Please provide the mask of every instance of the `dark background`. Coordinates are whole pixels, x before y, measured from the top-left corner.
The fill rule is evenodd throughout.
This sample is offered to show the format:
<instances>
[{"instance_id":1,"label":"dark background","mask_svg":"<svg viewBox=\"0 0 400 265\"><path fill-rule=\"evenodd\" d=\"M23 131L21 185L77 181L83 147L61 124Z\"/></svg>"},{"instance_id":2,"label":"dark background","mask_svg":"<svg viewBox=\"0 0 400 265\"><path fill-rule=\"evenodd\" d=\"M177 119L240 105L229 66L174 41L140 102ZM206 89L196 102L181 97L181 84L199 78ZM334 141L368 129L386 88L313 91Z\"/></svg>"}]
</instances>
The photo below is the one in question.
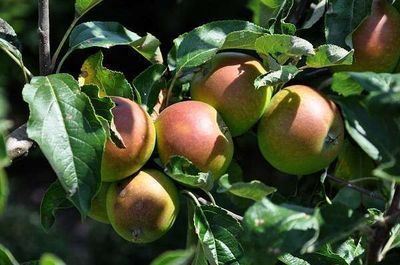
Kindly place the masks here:
<instances>
[{"instance_id":1,"label":"dark background","mask_svg":"<svg viewBox=\"0 0 400 265\"><path fill-rule=\"evenodd\" d=\"M44 251L56 254L69 264L79 265L88 264L149 264L151 260L166 250L185 248L186 231L181 227L186 225L186 217L183 209L174 228L160 240L150 245L133 245L116 236L111 227L88 219L82 222L76 210L73 209L59 212L56 224L48 234L40 228L39 211L41 199L48 186L55 180L56 176L37 148L27 158L15 163L7 169L10 183L10 196L7 211L0 218L0 243L6 245L20 262L38 259ZM156 36L162 43L161 49L165 57L170 48L173 39L197 26L214 20L231 19L251 20L252 15L245 0L149 0L145 1L113 0L106 0L85 16L81 22L93 20L117 21L141 36L147 32ZM37 3L33 0L0 0L0 16L13 26L18 35L23 47L24 62L34 75L38 75L37 28ZM27 104L22 101L21 92L24 84L22 72L4 53L0 53L0 88L7 96L9 104L9 118L16 127L24 123L28 117ZM105 57L105 67L124 72L129 82L150 64L130 48L124 47L116 47L109 50L103 50ZM51 0L51 45L54 52L74 14L74 0ZM62 72L68 72L77 77L81 65L86 58L97 51L97 48L74 52L65 63Z\"/></svg>"}]
</instances>

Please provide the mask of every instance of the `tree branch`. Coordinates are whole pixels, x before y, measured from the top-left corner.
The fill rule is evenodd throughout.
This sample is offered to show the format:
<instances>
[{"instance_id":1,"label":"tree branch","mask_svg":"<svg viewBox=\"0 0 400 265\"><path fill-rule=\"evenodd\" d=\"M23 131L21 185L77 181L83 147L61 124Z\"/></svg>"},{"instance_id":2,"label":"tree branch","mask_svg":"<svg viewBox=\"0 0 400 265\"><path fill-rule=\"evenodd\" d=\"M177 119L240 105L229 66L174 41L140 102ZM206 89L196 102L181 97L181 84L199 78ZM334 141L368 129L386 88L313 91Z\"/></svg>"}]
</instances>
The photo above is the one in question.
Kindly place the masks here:
<instances>
[{"instance_id":1,"label":"tree branch","mask_svg":"<svg viewBox=\"0 0 400 265\"><path fill-rule=\"evenodd\" d=\"M27 127L27 124L24 124L18 128L8 135L7 139L6 140L6 146L8 155L12 162L13 161L17 160L20 158L24 157L28 155L30 149L35 146L35 144L33 140L29 139L26 131Z\"/></svg>"},{"instance_id":2,"label":"tree branch","mask_svg":"<svg viewBox=\"0 0 400 265\"><path fill-rule=\"evenodd\" d=\"M39 52L40 74L42 75L46 75L50 74L51 65L50 42L50 33L49 10L49 0L38 0L38 12L39 12L38 16L39 20L38 23L39 45Z\"/></svg>"},{"instance_id":3,"label":"tree branch","mask_svg":"<svg viewBox=\"0 0 400 265\"><path fill-rule=\"evenodd\" d=\"M400 214L400 185L396 185L394 194L391 202L389 207L386 212L383 220L376 223L374 231L369 244L367 256L367 264L371 265L375 264L383 259L382 251L384 248L390 237L390 232L393 227L399 222Z\"/></svg>"}]
</instances>

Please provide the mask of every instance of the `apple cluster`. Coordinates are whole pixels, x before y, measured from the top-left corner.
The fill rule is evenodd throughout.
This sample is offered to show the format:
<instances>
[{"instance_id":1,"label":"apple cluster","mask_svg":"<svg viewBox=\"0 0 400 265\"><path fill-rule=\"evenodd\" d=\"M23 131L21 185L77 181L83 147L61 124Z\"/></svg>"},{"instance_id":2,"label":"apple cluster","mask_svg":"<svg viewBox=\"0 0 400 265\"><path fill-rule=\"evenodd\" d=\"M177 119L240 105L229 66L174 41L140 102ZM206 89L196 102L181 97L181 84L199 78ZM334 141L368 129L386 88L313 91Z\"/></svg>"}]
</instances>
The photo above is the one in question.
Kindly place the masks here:
<instances>
[{"instance_id":1,"label":"apple cluster","mask_svg":"<svg viewBox=\"0 0 400 265\"><path fill-rule=\"evenodd\" d=\"M191 83L191 100L183 101L171 105L162 110L154 121L140 105L128 99L113 97L115 105L113 112L115 125L125 144L125 148L119 148L110 141L106 143L102 164L102 188L92 202L92 207L89 217L105 223L110 223L117 233L126 240L137 243L148 243L157 239L170 229L179 211L179 198L176 186L163 172L153 169L142 169L155 150L165 166L173 155L184 156L202 171L211 173L215 181L225 173L232 160L234 149L233 137L242 135L253 128L257 128L259 148L265 159L276 168L285 173L300 175L314 173L328 166L337 156L343 143L344 131L343 122L338 109L334 103L313 88L301 85L290 86L278 91L272 98L272 87L254 88L255 79L266 72L262 64L255 58L246 54L231 52L225 52L218 54L195 74Z\"/></svg>"}]
</instances>

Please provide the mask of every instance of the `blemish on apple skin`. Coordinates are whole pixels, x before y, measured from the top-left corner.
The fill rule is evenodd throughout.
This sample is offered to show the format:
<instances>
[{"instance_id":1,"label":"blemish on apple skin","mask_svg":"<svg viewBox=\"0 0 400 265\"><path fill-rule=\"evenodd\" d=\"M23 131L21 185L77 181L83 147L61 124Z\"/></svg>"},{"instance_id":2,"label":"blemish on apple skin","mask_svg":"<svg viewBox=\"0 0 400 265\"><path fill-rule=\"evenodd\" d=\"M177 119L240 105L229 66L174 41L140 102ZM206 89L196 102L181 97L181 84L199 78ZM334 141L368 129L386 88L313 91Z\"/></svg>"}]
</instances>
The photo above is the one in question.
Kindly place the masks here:
<instances>
[{"instance_id":1,"label":"blemish on apple skin","mask_svg":"<svg viewBox=\"0 0 400 265\"><path fill-rule=\"evenodd\" d=\"M135 239L135 241L139 239L143 233L142 229L140 228L136 228L132 230L132 235L134 241Z\"/></svg>"}]
</instances>

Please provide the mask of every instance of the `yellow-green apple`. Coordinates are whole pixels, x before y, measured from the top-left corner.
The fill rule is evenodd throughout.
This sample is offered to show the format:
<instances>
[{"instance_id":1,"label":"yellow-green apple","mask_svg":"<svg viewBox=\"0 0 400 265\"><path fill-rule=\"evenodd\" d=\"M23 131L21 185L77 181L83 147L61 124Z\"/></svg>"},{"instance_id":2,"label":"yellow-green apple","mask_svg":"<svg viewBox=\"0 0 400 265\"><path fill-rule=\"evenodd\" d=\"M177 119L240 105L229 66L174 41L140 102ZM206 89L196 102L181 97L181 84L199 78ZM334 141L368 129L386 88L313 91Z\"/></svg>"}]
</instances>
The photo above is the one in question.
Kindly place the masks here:
<instances>
[{"instance_id":1,"label":"yellow-green apple","mask_svg":"<svg viewBox=\"0 0 400 265\"><path fill-rule=\"evenodd\" d=\"M148 243L157 240L171 228L175 220L179 210L179 199L177 189L171 180L160 171L150 169L141 171L129 178L111 184L107 194L107 211L110 222L115 231L123 238L134 243Z\"/></svg>"},{"instance_id":2,"label":"yellow-green apple","mask_svg":"<svg viewBox=\"0 0 400 265\"><path fill-rule=\"evenodd\" d=\"M152 120L145 110L138 104L128 99L119 97L113 97L113 99L115 106L112 110L114 117L114 121L116 129L121 136L126 148L119 148L109 140L108 140L106 144L102 162L102 182L110 182L119 180L125 178L138 171L149 159L154 149L155 145L156 137L154 124Z\"/></svg>"},{"instance_id":3,"label":"yellow-green apple","mask_svg":"<svg viewBox=\"0 0 400 265\"><path fill-rule=\"evenodd\" d=\"M171 156L178 155L186 157L191 161L202 171L207 172L211 172L215 180L224 174L230 163L233 155L233 142L229 131L224 122L213 107L205 103L197 101L185 101L171 105L162 111L155 123L157 135L157 149L163 164L167 163Z\"/></svg>"},{"instance_id":4,"label":"yellow-green apple","mask_svg":"<svg viewBox=\"0 0 400 265\"><path fill-rule=\"evenodd\" d=\"M272 99L268 107L259 124L258 131L258 142L260 150L267 161L273 166L283 172L291 174L300 175L310 174L318 171L328 166L337 156L343 144L344 132L344 125L339 111L335 104L318 92L308 86L298 85L293 85L285 88L277 93Z\"/></svg>"},{"instance_id":5,"label":"yellow-green apple","mask_svg":"<svg viewBox=\"0 0 400 265\"><path fill-rule=\"evenodd\" d=\"M253 57L242 53L232 52L218 53L209 63L204 65L200 71L195 74L191 84L191 95L192 99L204 102L211 105L219 112L229 129L232 136L237 136L242 134L249 130L259 119L263 114L272 94L272 89L267 87L255 89L254 84L255 79L266 72L262 64Z\"/></svg>"}]
</instances>

